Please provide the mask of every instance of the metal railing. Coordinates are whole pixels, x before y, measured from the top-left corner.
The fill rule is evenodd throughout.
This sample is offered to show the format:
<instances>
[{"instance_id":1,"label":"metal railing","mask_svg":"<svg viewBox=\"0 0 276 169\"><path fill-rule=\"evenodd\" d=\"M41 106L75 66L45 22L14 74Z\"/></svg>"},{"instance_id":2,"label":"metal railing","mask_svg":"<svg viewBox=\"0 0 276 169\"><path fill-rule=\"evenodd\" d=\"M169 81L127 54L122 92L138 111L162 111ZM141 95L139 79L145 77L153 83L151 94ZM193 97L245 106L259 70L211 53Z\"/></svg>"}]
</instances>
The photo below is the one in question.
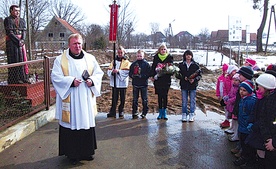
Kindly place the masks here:
<instances>
[{"instance_id":1,"label":"metal railing","mask_svg":"<svg viewBox=\"0 0 276 169\"><path fill-rule=\"evenodd\" d=\"M12 64L0 65L0 131L17 123L23 119L37 113L42 110L49 110L50 106L55 103L55 92L53 87L51 83L50 75L54 60L57 57L46 57L46 56L42 59L29 61L17 63ZM15 84L8 84L9 68L22 67L28 65L29 72L28 77L28 81L31 83Z\"/></svg>"}]
</instances>

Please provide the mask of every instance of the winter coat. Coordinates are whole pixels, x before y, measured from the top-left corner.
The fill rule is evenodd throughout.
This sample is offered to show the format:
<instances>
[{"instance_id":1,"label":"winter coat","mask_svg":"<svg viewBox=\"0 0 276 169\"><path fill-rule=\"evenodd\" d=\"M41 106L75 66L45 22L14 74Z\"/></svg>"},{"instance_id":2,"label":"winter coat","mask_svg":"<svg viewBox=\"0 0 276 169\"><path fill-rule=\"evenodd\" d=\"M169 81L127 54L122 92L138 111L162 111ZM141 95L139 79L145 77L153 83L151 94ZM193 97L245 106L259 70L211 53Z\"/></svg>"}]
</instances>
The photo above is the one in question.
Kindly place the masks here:
<instances>
[{"instance_id":1,"label":"winter coat","mask_svg":"<svg viewBox=\"0 0 276 169\"><path fill-rule=\"evenodd\" d=\"M266 100L265 96L264 98L260 99L257 100L252 113L249 116L248 122L249 124L251 123L254 125L248 130L252 130L248 136L245 141L245 143L250 145L250 146L260 150L265 150L264 144L264 140L262 138L260 126L261 115L263 114L262 109Z\"/></svg>"},{"instance_id":2,"label":"winter coat","mask_svg":"<svg viewBox=\"0 0 276 169\"><path fill-rule=\"evenodd\" d=\"M129 77L132 78L132 85L135 87L139 87L137 88L143 87L147 87L148 85L148 80L150 73L151 68L149 63L144 59L140 60L137 60L131 64L129 73ZM139 74L134 74L136 66L139 70Z\"/></svg>"},{"instance_id":3,"label":"winter coat","mask_svg":"<svg viewBox=\"0 0 276 169\"><path fill-rule=\"evenodd\" d=\"M218 78L217 80L216 87L216 95L217 97L221 97L221 98L226 95L223 90L224 90L225 82L225 78L226 80L225 74L221 74Z\"/></svg>"},{"instance_id":4,"label":"winter coat","mask_svg":"<svg viewBox=\"0 0 276 169\"><path fill-rule=\"evenodd\" d=\"M173 76L169 74L165 74L161 76L156 80L154 80L154 87L158 89L169 89L171 84L171 76ZM154 77L157 73L156 70L155 70L158 63L173 63L173 58L171 54L168 54L168 55L165 60L162 61L158 56L158 54L157 54L155 55L154 56L153 61L150 73L150 77Z\"/></svg>"},{"instance_id":5,"label":"winter coat","mask_svg":"<svg viewBox=\"0 0 276 169\"><path fill-rule=\"evenodd\" d=\"M226 107L225 107L228 112L231 113L233 112L235 102L236 98L236 93L238 92L239 86L240 85L235 85L233 84L230 91L229 92L227 96L227 99L225 99L227 103L226 102Z\"/></svg>"},{"instance_id":6,"label":"winter coat","mask_svg":"<svg viewBox=\"0 0 276 169\"><path fill-rule=\"evenodd\" d=\"M196 90L197 86L198 86L198 82L201 78L201 70L198 64L193 59L190 64L189 69L185 61L181 62L179 65L180 73L181 75L180 80L180 84L181 90ZM195 82L191 83L187 80L185 80L185 77L188 78L195 73L197 74L195 75L197 76L193 77L194 81Z\"/></svg>"},{"instance_id":7,"label":"winter coat","mask_svg":"<svg viewBox=\"0 0 276 169\"><path fill-rule=\"evenodd\" d=\"M233 79L231 75L227 75L225 78L224 86L223 90L223 94L225 94L222 96L228 95L232 87L233 82L232 81Z\"/></svg>"},{"instance_id":8,"label":"winter coat","mask_svg":"<svg viewBox=\"0 0 276 169\"><path fill-rule=\"evenodd\" d=\"M255 105L257 99L256 98L255 94L253 93L252 95L246 96L240 99L239 106L238 123L238 131L241 133L248 134L250 133L248 129L247 130L248 123L249 125L248 119L249 121L249 116L253 111L253 109Z\"/></svg>"},{"instance_id":9,"label":"winter coat","mask_svg":"<svg viewBox=\"0 0 276 169\"><path fill-rule=\"evenodd\" d=\"M236 93L236 99L234 104L234 108L233 109L232 114L238 117L239 111L239 103L241 99L241 97L239 93L239 88L238 91Z\"/></svg>"},{"instance_id":10,"label":"winter coat","mask_svg":"<svg viewBox=\"0 0 276 169\"><path fill-rule=\"evenodd\" d=\"M276 96L276 92L274 91L273 93L266 97L262 111L262 112L260 115L260 130L263 137L264 142L265 141L270 138L272 138L273 147L275 147L276 149L276 106L275 102Z\"/></svg>"}]
</instances>

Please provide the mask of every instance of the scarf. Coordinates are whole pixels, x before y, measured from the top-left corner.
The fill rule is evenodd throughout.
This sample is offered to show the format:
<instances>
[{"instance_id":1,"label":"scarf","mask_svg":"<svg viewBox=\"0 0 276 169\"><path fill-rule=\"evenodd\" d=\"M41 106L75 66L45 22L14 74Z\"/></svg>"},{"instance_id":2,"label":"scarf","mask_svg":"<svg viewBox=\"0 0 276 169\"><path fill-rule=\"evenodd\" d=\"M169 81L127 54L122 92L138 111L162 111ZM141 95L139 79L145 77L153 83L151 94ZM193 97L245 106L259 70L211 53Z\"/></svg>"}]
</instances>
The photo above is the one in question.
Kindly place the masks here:
<instances>
[{"instance_id":1,"label":"scarf","mask_svg":"<svg viewBox=\"0 0 276 169\"><path fill-rule=\"evenodd\" d=\"M167 58L168 54L168 53L164 54L165 55L158 54L158 56L162 62Z\"/></svg>"}]
</instances>

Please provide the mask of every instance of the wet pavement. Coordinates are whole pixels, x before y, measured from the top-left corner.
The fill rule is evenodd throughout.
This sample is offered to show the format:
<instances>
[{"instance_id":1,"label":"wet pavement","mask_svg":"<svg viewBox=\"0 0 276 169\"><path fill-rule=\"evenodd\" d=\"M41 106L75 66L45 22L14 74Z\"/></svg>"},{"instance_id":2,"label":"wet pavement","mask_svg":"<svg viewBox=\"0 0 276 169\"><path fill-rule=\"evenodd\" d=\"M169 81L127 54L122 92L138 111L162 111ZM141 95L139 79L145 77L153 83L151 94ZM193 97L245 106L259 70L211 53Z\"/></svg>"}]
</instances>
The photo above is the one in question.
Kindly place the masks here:
<instances>
[{"instance_id":1,"label":"wet pavement","mask_svg":"<svg viewBox=\"0 0 276 169\"><path fill-rule=\"evenodd\" d=\"M106 113L99 113L96 119L96 132L98 149L96 150L95 159L92 161L82 161L73 167L64 156L57 156L58 152L58 125L57 121L53 121L40 128L30 135L0 153L0 169L7 169L12 168L21 169L32 169L36 168L43 169L67 168L96 169L165 169L169 168L176 169L200 169L204 168L221 169L226 169L237 168L233 165L232 161L236 159L230 151L231 148L235 147L235 143L228 141L227 136L218 124L224 120L224 116L213 112L203 113L197 109L195 122L181 123L181 115L169 115L169 120L156 120L157 114L148 114L146 119L137 119L133 120L130 114L125 115L125 119L106 118Z\"/></svg>"}]
</instances>

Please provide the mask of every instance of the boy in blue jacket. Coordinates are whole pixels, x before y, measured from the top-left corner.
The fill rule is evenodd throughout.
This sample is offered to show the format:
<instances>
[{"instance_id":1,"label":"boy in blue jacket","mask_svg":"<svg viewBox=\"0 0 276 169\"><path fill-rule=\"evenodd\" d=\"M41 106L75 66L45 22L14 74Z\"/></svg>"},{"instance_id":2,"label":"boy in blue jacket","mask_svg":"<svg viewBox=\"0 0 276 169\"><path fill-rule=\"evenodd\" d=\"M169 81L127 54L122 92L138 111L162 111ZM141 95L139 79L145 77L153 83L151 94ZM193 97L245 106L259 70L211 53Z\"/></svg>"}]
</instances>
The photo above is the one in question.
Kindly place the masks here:
<instances>
[{"instance_id":1,"label":"boy in blue jacket","mask_svg":"<svg viewBox=\"0 0 276 169\"><path fill-rule=\"evenodd\" d=\"M256 101L257 100L255 94L253 93L254 87L253 82L250 80L244 80L240 85L239 93L241 98L239 102L238 125L239 123L238 130L239 134L239 138L242 150L241 157L233 162L236 166L247 165L255 161L255 149L245 143L245 141L250 132L250 130L248 130L249 121L249 115L252 114Z\"/></svg>"}]
</instances>

